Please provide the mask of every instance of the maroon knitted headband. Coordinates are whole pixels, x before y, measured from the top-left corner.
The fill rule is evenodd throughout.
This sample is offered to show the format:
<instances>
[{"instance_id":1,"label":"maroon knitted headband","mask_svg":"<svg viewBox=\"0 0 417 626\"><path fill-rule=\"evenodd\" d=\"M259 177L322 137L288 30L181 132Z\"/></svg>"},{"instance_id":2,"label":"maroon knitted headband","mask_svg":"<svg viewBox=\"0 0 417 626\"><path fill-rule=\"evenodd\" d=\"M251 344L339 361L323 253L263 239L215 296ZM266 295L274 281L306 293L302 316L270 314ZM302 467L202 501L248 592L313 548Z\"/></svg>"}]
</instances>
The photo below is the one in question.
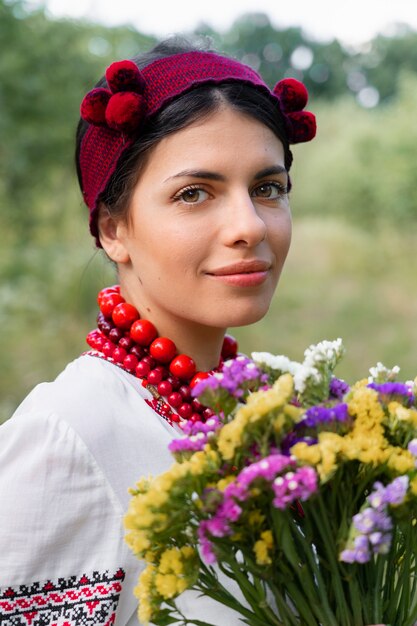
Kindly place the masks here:
<instances>
[{"instance_id":1,"label":"maroon knitted headband","mask_svg":"<svg viewBox=\"0 0 417 626\"><path fill-rule=\"evenodd\" d=\"M109 89L95 88L86 95L81 105L81 117L90 124L82 140L79 161L84 199L90 211L90 229L93 236L98 237L96 218L98 201L116 168L120 155L140 137L138 130L142 122L154 114L170 101L198 84L207 83L217 84L228 81L237 81L253 85L274 97L285 119L289 143L297 143L311 140L316 134L315 115L303 110L307 102L308 96L305 86L297 80L290 78L279 81L272 91L254 70L238 61L209 52L194 51L175 55L156 60L140 71L132 61L127 60L113 63L105 72Z\"/></svg>"}]
</instances>

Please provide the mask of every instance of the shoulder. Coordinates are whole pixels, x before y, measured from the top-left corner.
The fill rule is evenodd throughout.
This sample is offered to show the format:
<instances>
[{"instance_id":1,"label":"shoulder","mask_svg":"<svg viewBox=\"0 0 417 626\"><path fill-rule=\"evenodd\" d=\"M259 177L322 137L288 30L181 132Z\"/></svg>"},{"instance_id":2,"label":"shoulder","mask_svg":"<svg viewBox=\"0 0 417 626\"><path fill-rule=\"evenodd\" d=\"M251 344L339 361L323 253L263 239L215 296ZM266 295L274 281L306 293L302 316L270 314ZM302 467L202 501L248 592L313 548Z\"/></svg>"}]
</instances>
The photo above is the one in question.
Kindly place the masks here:
<instances>
[{"instance_id":1,"label":"shoulder","mask_svg":"<svg viewBox=\"0 0 417 626\"><path fill-rule=\"evenodd\" d=\"M43 564L47 563L48 570L44 572L45 577L68 559L68 545L72 545L74 562L81 558L83 549L97 543L97 528L111 535L120 535L120 523L123 511L91 454L70 426L53 414L33 412L30 416L22 414L0 427L0 500L2 504L0 511L0 550L2 565L0 573L0 587L2 575L17 575L24 562L35 571L25 573L28 578L42 577Z\"/></svg>"},{"instance_id":2,"label":"shoulder","mask_svg":"<svg viewBox=\"0 0 417 626\"><path fill-rule=\"evenodd\" d=\"M165 470L173 461L168 451L168 443L176 434L173 428L152 410L145 402L149 392L144 389L139 380L114 365L91 356L85 355L70 363L54 382L38 385L22 403L10 421L20 420L27 430L35 428L35 416L42 420L60 420L63 428L69 428L85 447L108 481L122 505L126 507L129 499L128 490L142 475L155 474Z\"/></svg>"}]
</instances>

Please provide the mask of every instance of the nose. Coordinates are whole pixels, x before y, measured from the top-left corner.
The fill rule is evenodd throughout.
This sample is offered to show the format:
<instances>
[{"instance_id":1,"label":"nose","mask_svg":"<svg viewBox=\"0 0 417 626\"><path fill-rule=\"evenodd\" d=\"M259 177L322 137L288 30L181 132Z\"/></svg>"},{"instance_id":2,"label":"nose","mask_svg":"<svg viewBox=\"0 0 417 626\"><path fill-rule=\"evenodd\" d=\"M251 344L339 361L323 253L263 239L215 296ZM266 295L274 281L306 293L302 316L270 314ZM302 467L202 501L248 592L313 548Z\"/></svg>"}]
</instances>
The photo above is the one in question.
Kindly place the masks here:
<instances>
[{"instance_id":1,"label":"nose","mask_svg":"<svg viewBox=\"0 0 417 626\"><path fill-rule=\"evenodd\" d=\"M222 234L225 245L232 247L254 247L264 240L267 234L267 226L263 218L261 213L246 189L229 197L222 211Z\"/></svg>"}]
</instances>

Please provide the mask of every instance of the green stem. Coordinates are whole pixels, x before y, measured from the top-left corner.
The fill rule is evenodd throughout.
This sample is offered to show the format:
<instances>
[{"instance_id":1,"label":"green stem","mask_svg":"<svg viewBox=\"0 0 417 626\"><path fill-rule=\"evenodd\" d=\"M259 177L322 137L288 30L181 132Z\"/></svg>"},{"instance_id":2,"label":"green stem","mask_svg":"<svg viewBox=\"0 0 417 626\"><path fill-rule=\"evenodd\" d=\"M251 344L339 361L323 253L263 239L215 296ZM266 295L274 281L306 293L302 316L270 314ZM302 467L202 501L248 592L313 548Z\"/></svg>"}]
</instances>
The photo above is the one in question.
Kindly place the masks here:
<instances>
[{"instance_id":1,"label":"green stem","mask_svg":"<svg viewBox=\"0 0 417 626\"><path fill-rule=\"evenodd\" d=\"M372 618L375 623L380 623L382 619L382 584L384 571L387 559L382 555L378 555L376 561L376 575L374 584L373 603L373 607Z\"/></svg>"},{"instance_id":2,"label":"green stem","mask_svg":"<svg viewBox=\"0 0 417 626\"><path fill-rule=\"evenodd\" d=\"M401 618L398 622L399 625L404 623L408 613L410 600L410 567L412 548L412 541L413 529L409 527L406 529L410 532L405 532L405 552L402 563L400 576L397 585L401 585L401 593L399 605L399 611Z\"/></svg>"},{"instance_id":3,"label":"green stem","mask_svg":"<svg viewBox=\"0 0 417 626\"><path fill-rule=\"evenodd\" d=\"M286 622L283 622L283 626L299 626L299 621L295 614L288 605L288 603L285 597L276 587L272 582L268 585L271 590L275 599L278 609L280 613L280 618Z\"/></svg>"},{"instance_id":4,"label":"green stem","mask_svg":"<svg viewBox=\"0 0 417 626\"><path fill-rule=\"evenodd\" d=\"M200 569L201 572L198 583L191 588L193 589L202 592L203 594L228 607L234 610L241 615L250 620L254 620L257 616L240 602L220 583L217 577L205 564L201 562ZM256 626L265 626L265 622L258 621L260 622L251 621Z\"/></svg>"},{"instance_id":5,"label":"green stem","mask_svg":"<svg viewBox=\"0 0 417 626\"><path fill-rule=\"evenodd\" d=\"M327 512L325 508L321 494L317 496L309 509L314 519L317 529L323 538L323 542L332 576L331 581L335 593L337 609L338 621L334 620L328 626L351 626L351 616L350 609L347 605L339 570L338 564L335 558L335 554L334 549L335 539L332 534L327 517ZM318 502L319 511L315 510L314 503Z\"/></svg>"},{"instance_id":6,"label":"green stem","mask_svg":"<svg viewBox=\"0 0 417 626\"><path fill-rule=\"evenodd\" d=\"M291 518L289 518L293 533L298 539L311 570L312 576L312 581L315 581L319 594L319 599L321 606L316 605L316 603L312 602L312 608L316 614L321 623L325 622L327 619L329 623L335 623L336 619L329 605L326 586L322 577L321 571L311 545L297 525ZM312 539L313 534L308 517L306 517L304 525L307 533Z\"/></svg>"}]
</instances>

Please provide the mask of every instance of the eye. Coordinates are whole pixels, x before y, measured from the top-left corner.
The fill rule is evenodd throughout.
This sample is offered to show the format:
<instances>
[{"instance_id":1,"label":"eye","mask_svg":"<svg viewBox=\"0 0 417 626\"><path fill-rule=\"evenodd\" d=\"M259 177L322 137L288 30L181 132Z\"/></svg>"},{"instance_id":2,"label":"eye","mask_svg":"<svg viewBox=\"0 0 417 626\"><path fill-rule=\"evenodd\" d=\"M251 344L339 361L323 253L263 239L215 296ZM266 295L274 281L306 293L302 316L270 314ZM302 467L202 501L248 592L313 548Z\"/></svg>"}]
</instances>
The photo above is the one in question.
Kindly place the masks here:
<instances>
[{"instance_id":1,"label":"eye","mask_svg":"<svg viewBox=\"0 0 417 626\"><path fill-rule=\"evenodd\" d=\"M287 194L287 187L277 182L265 182L260 185L253 190L252 194L253 196L271 200L276 200Z\"/></svg>"},{"instance_id":2,"label":"eye","mask_svg":"<svg viewBox=\"0 0 417 626\"><path fill-rule=\"evenodd\" d=\"M209 195L207 191L196 186L191 186L179 191L173 198L176 201L180 201L189 204L198 204L203 202L208 199Z\"/></svg>"}]
</instances>

